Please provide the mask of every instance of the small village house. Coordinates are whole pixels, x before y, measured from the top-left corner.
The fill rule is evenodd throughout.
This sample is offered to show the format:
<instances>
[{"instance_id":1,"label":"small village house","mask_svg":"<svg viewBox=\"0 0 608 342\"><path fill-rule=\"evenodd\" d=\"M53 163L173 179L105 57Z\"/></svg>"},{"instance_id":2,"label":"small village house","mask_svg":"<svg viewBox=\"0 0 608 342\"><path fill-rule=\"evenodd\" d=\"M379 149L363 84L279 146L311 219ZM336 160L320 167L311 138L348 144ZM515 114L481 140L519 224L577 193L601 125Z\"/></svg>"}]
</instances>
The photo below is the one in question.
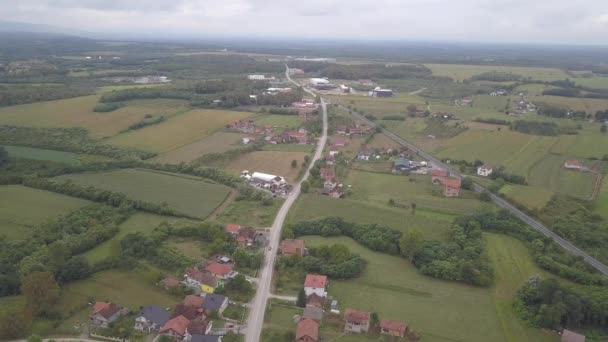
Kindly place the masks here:
<instances>
[{"instance_id":1,"label":"small village house","mask_svg":"<svg viewBox=\"0 0 608 342\"><path fill-rule=\"evenodd\" d=\"M90 320L91 324L98 327L107 328L109 324L115 321L120 317L127 314L128 310L121 307L113 303L107 302L96 302L90 315Z\"/></svg>"},{"instance_id":2,"label":"small village house","mask_svg":"<svg viewBox=\"0 0 608 342\"><path fill-rule=\"evenodd\" d=\"M233 267L232 265L219 263L215 261L208 261L205 267L205 271L212 275L218 279L223 280L228 279L234 276Z\"/></svg>"},{"instance_id":3,"label":"small village house","mask_svg":"<svg viewBox=\"0 0 608 342\"><path fill-rule=\"evenodd\" d=\"M150 305L143 308L135 319L135 324L134 329L146 333L153 333L158 332L165 324L170 318L170 315L163 309L155 305Z\"/></svg>"},{"instance_id":4,"label":"small village house","mask_svg":"<svg viewBox=\"0 0 608 342\"><path fill-rule=\"evenodd\" d=\"M338 137L334 138L334 143L333 145L337 147L345 147L347 144L347 140L345 138L341 137Z\"/></svg>"},{"instance_id":5,"label":"small village house","mask_svg":"<svg viewBox=\"0 0 608 342\"><path fill-rule=\"evenodd\" d=\"M222 313L225 308L226 308L228 304L228 300L226 296L215 294L207 294L205 297L204 304L203 302L203 307L207 312L217 310Z\"/></svg>"},{"instance_id":6,"label":"small village house","mask_svg":"<svg viewBox=\"0 0 608 342\"><path fill-rule=\"evenodd\" d=\"M194 295L188 295L184 297L183 303L184 305L191 306L199 308L202 308L204 302L204 298L200 296Z\"/></svg>"},{"instance_id":7,"label":"small village house","mask_svg":"<svg viewBox=\"0 0 608 342\"><path fill-rule=\"evenodd\" d=\"M237 236L237 243L240 248L254 247L255 243L256 235L257 233L255 229L251 227L243 227L239 229Z\"/></svg>"},{"instance_id":8,"label":"small village house","mask_svg":"<svg viewBox=\"0 0 608 342\"><path fill-rule=\"evenodd\" d=\"M331 166L335 165L336 158L335 155L328 154L325 158L326 164Z\"/></svg>"},{"instance_id":9,"label":"small village house","mask_svg":"<svg viewBox=\"0 0 608 342\"><path fill-rule=\"evenodd\" d=\"M191 320L187 327L188 334L189 334L193 336L198 335L204 335L209 334L209 333L213 326L212 325L212 321L206 318L201 318L197 319Z\"/></svg>"},{"instance_id":10,"label":"small village house","mask_svg":"<svg viewBox=\"0 0 608 342\"><path fill-rule=\"evenodd\" d=\"M187 285L200 288L204 293L214 293L215 289L223 285L223 280L221 280L209 273L201 271L194 267L186 270L186 274L184 276L184 280Z\"/></svg>"},{"instance_id":11,"label":"small village house","mask_svg":"<svg viewBox=\"0 0 608 342\"><path fill-rule=\"evenodd\" d=\"M331 179L335 179L336 177L335 171L331 168L320 168L319 170L319 174L321 178L321 179L326 180Z\"/></svg>"},{"instance_id":12,"label":"small village house","mask_svg":"<svg viewBox=\"0 0 608 342\"><path fill-rule=\"evenodd\" d=\"M368 312L347 308L344 315L345 323L345 331L353 333L361 333L369 331L370 323L370 313Z\"/></svg>"},{"instance_id":13,"label":"small village house","mask_svg":"<svg viewBox=\"0 0 608 342\"><path fill-rule=\"evenodd\" d=\"M305 252L305 245L304 240L296 239L285 239L281 242L280 247L280 253L284 255L297 255L304 256Z\"/></svg>"},{"instance_id":14,"label":"small village house","mask_svg":"<svg viewBox=\"0 0 608 342\"><path fill-rule=\"evenodd\" d=\"M179 316L183 316L189 320L193 320L199 318L204 318L204 311L202 307L199 307L182 304L177 304L174 310L172 317L174 318Z\"/></svg>"},{"instance_id":15,"label":"small village house","mask_svg":"<svg viewBox=\"0 0 608 342\"><path fill-rule=\"evenodd\" d=\"M306 296L311 296L313 293L321 297L327 297L327 293L326 288L328 281L327 276L315 274L307 274L304 284L304 288Z\"/></svg>"},{"instance_id":16,"label":"small village house","mask_svg":"<svg viewBox=\"0 0 608 342\"><path fill-rule=\"evenodd\" d=\"M493 171L493 168L490 166L486 164L483 165L477 168L477 175L484 177L487 177L491 175Z\"/></svg>"},{"instance_id":17,"label":"small village house","mask_svg":"<svg viewBox=\"0 0 608 342\"><path fill-rule=\"evenodd\" d=\"M172 337L179 340L189 339L187 328L190 322L190 320L185 317L181 315L167 321L160 330L159 333L166 336Z\"/></svg>"},{"instance_id":18,"label":"small village house","mask_svg":"<svg viewBox=\"0 0 608 342\"><path fill-rule=\"evenodd\" d=\"M160 282L163 287L167 290L174 288L180 285L180 281L176 278L174 277L167 277Z\"/></svg>"},{"instance_id":19,"label":"small village house","mask_svg":"<svg viewBox=\"0 0 608 342\"><path fill-rule=\"evenodd\" d=\"M380 333L386 335L397 337L404 337L408 330L408 328L406 324L402 322L394 320L380 320Z\"/></svg>"},{"instance_id":20,"label":"small village house","mask_svg":"<svg viewBox=\"0 0 608 342\"><path fill-rule=\"evenodd\" d=\"M586 341L586 337L584 335L565 329L562 331L561 338L561 342L584 342Z\"/></svg>"},{"instance_id":21,"label":"small village house","mask_svg":"<svg viewBox=\"0 0 608 342\"><path fill-rule=\"evenodd\" d=\"M237 224L227 224L225 227L225 232L235 236L238 235L239 231L241 228L241 226Z\"/></svg>"},{"instance_id":22,"label":"small village house","mask_svg":"<svg viewBox=\"0 0 608 342\"><path fill-rule=\"evenodd\" d=\"M461 181L460 179L450 178L445 178L443 181L443 195L447 197L455 197L459 196L459 194L461 187Z\"/></svg>"},{"instance_id":23,"label":"small village house","mask_svg":"<svg viewBox=\"0 0 608 342\"><path fill-rule=\"evenodd\" d=\"M315 342L319 341L319 324L317 321L310 319L303 319L298 322L296 330L296 337L295 342Z\"/></svg>"},{"instance_id":24,"label":"small village house","mask_svg":"<svg viewBox=\"0 0 608 342\"><path fill-rule=\"evenodd\" d=\"M442 184L444 179L448 177L449 176L449 172L447 170L441 169L433 169L431 173L432 179L432 183L437 184Z\"/></svg>"},{"instance_id":25,"label":"small village house","mask_svg":"<svg viewBox=\"0 0 608 342\"><path fill-rule=\"evenodd\" d=\"M564 163L564 168L576 170L581 170L583 169L583 165L577 160L566 160Z\"/></svg>"},{"instance_id":26,"label":"small village house","mask_svg":"<svg viewBox=\"0 0 608 342\"><path fill-rule=\"evenodd\" d=\"M307 296L306 307L314 307L323 308L325 303L325 297L320 296L313 292L311 295Z\"/></svg>"}]
</instances>

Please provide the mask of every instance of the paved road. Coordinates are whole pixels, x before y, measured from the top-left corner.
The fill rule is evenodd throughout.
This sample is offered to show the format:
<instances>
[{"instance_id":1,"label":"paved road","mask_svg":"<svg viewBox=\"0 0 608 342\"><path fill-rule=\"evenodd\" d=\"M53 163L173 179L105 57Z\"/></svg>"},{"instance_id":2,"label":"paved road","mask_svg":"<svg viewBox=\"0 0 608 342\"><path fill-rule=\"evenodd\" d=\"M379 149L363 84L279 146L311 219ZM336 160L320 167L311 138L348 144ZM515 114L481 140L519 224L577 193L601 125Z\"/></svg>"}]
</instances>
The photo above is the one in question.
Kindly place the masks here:
<instances>
[{"instance_id":1,"label":"paved road","mask_svg":"<svg viewBox=\"0 0 608 342\"><path fill-rule=\"evenodd\" d=\"M311 169L314 164L322 155L327 139L327 113L325 101L321 100L321 104L323 120L323 130L322 135L318 142L317 148L308 168L300 181L294 186L293 190L280 209L272 226L269 239L270 250L265 250L264 262L260 271L256 294L254 298L247 322L247 327L245 337L245 342L259 342L263 326L264 316L266 306L270 293L270 289L274 265L280 240L281 232L285 219L291 207L299 195L302 181L307 179ZM286 73L287 79L294 83L298 84L289 78L288 71ZM304 89L308 92L314 96L314 92Z\"/></svg>"},{"instance_id":2,"label":"paved road","mask_svg":"<svg viewBox=\"0 0 608 342\"><path fill-rule=\"evenodd\" d=\"M558 235L542 224L515 207L502 198L491 193L492 200L499 206L509 211L517 217L532 227L546 236L551 238L560 246L574 254L582 257L585 261L604 275L608 275L608 267L587 253L581 250L571 243ZM400 137L385 129L382 129L382 132L394 141L416 153L439 167L449 170L451 176L462 179L465 176L454 170L449 166L420 149L414 145L404 140ZM351 111L352 115L366 122L373 127L377 125L358 113ZM475 184L475 191L480 192L486 190L479 185ZM348 108L342 107L345 111L350 111Z\"/></svg>"}]
</instances>

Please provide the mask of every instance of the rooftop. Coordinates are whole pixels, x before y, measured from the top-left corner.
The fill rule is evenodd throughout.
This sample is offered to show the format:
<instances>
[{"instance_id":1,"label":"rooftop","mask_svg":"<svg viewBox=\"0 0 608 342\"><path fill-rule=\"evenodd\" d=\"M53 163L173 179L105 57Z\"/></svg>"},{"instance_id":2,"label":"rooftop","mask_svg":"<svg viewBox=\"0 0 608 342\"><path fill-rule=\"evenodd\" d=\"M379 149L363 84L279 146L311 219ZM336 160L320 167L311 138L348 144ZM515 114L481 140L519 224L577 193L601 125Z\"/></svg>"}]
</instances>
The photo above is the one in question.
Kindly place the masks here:
<instances>
[{"instance_id":1,"label":"rooftop","mask_svg":"<svg viewBox=\"0 0 608 342\"><path fill-rule=\"evenodd\" d=\"M219 263L215 261L209 261L204 269L208 272L219 275L225 275L231 272L233 268L232 265Z\"/></svg>"},{"instance_id":2,"label":"rooftop","mask_svg":"<svg viewBox=\"0 0 608 342\"><path fill-rule=\"evenodd\" d=\"M394 331L398 331L402 334L406 332L407 330L407 325L404 323L399 321L393 320L382 320L381 319L380 324L381 329L384 329Z\"/></svg>"},{"instance_id":3,"label":"rooftop","mask_svg":"<svg viewBox=\"0 0 608 342\"><path fill-rule=\"evenodd\" d=\"M358 310L349 308L348 307L345 311L344 318L346 321L355 323L360 324L364 324L368 322L370 318L370 313L368 312Z\"/></svg>"},{"instance_id":4,"label":"rooftop","mask_svg":"<svg viewBox=\"0 0 608 342\"><path fill-rule=\"evenodd\" d=\"M299 321L297 325L296 334L296 341L305 336L308 336L314 340L318 340L319 330L319 323L314 320L305 318Z\"/></svg>"},{"instance_id":5,"label":"rooftop","mask_svg":"<svg viewBox=\"0 0 608 342\"><path fill-rule=\"evenodd\" d=\"M305 287L321 288L325 288L327 284L327 276L314 274L308 274L306 277L304 284Z\"/></svg>"},{"instance_id":6,"label":"rooftop","mask_svg":"<svg viewBox=\"0 0 608 342\"><path fill-rule=\"evenodd\" d=\"M180 335L184 335L190 322L187 318L181 315L180 315L166 322L160 330L159 332L162 334L170 330L172 330L176 333Z\"/></svg>"}]
</instances>

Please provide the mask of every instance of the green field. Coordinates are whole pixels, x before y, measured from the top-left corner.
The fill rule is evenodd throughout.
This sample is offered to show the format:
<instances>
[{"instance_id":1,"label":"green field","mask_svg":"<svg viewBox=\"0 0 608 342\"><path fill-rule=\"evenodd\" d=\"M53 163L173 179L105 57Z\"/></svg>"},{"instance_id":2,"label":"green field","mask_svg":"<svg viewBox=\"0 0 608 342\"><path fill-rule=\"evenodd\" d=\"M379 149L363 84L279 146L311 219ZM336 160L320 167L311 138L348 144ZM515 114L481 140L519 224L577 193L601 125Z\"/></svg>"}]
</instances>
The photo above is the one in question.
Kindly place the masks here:
<instances>
[{"instance_id":1,"label":"green field","mask_svg":"<svg viewBox=\"0 0 608 342\"><path fill-rule=\"evenodd\" d=\"M215 132L209 136L187 145L163 153L151 160L156 162L177 164L181 162L189 162L209 153L221 153L241 146L241 138L247 136L241 133L221 132Z\"/></svg>"},{"instance_id":2,"label":"green field","mask_svg":"<svg viewBox=\"0 0 608 342\"><path fill-rule=\"evenodd\" d=\"M108 93L113 91L117 91L129 89L140 88L150 88L157 87L165 85L166 84L137 84L133 85L122 85L104 86L97 88L96 92L97 94L101 94Z\"/></svg>"},{"instance_id":3,"label":"green field","mask_svg":"<svg viewBox=\"0 0 608 342\"><path fill-rule=\"evenodd\" d=\"M500 72L507 72L519 75L525 77L530 77L534 80L547 81L564 80L571 77L561 70L556 68L524 67L500 66L472 65L446 64L425 64L425 66L431 69L434 75L451 77L454 81L461 81L482 73L495 71Z\"/></svg>"},{"instance_id":4,"label":"green field","mask_svg":"<svg viewBox=\"0 0 608 342\"><path fill-rule=\"evenodd\" d=\"M244 200L231 202L228 206L216 219L219 222L227 224L232 223L243 225L258 227L270 227L275 218L276 214L283 202L281 199L274 199L272 206L264 206L261 202Z\"/></svg>"},{"instance_id":5,"label":"green field","mask_svg":"<svg viewBox=\"0 0 608 342\"><path fill-rule=\"evenodd\" d=\"M599 89L608 89L608 77L604 76L595 76L591 77L582 77L574 79L577 85L581 86L594 88Z\"/></svg>"},{"instance_id":6,"label":"green field","mask_svg":"<svg viewBox=\"0 0 608 342\"><path fill-rule=\"evenodd\" d=\"M571 157L575 157L587 159L593 157L600 159L607 153L605 143L608 137L600 132L598 125L592 125L592 127L585 127L585 130L579 134L575 135L563 135L558 137L558 141L551 149L551 153L559 154Z\"/></svg>"},{"instance_id":7,"label":"green field","mask_svg":"<svg viewBox=\"0 0 608 342\"><path fill-rule=\"evenodd\" d=\"M554 96L536 96L531 101L537 105L547 105L555 107L559 107L576 111L586 111L587 113L594 114L598 111L602 111L608 109L608 99L581 98Z\"/></svg>"},{"instance_id":8,"label":"green field","mask_svg":"<svg viewBox=\"0 0 608 342\"><path fill-rule=\"evenodd\" d=\"M539 187L526 186L513 184L507 184L502 187L499 192L508 198L513 200L518 203L525 205L527 208L541 210L546 205L553 195L553 192Z\"/></svg>"},{"instance_id":9,"label":"green field","mask_svg":"<svg viewBox=\"0 0 608 342\"><path fill-rule=\"evenodd\" d=\"M498 302L496 297L501 291L474 287L452 282L446 282L421 275L410 263L401 258L371 251L361 246L352 240L344 237L335 238L305 237L307 246L317 246L327 244L340 243L346 245L354 252L362 256L369 263L359 278L347 281L332 280L328 292L337 300L342 311L348 307L377 312L381 319L393 319L405 321L413 330L422 335L422 340L435 342L452 341L467 341L472 342L481 341L557 341L557 338L544 338L535 330L526 328L512 315L501 314L497 311L511 308L504 308L505 301ZM508 267L513 272L511 260L500 254L496 268ZM513 339L508 339L515 328L520 335ZM523 247L515 251L505 251L512 253L528 252ZM518 279L507 279L514 286ZM517 255L518 258L530 258L527 254L523 256ZM528 336L520 333L525 332Z\"/></svg>"},{"instance_id":10,"label":"green field","mask_svg":"<svg viewBox=\"0 0 608 342\"><path fill-rule=\"evenodd\" d=\"M90 203L87 201L42 190L34 189L18 185L5 185L0 187L0 235L5 235L9 238L14 239L18 239L27 238L31 232L31 229L37 225L58 217L69 213Z\"/></svg>"},{"instance_id":11,"label":"green field","mask_svg":"<svg viewBox=\"0 0 608 342\"><path fill-rule=\"evenodd\" d=\"M587 199L592 193L595 182L595 176L591 173L565 169L562 166L566 158L551 154L547 154L537 163L531 168L527 178L530 185L547 189L551 191Z\"/></svg>"},{"instance_id":12,"label":"green field","mask_svg":"<svg viewBox=\"0 0 608 342\"><path fill-rule=\"evenodd\" d=\"M53 179L60 181L70 180L76 184L98 188L123 193L133 199L161 204L166 202L167 206L191 217L203 219L213 212L224 200L228 195L231 189L223 185L215 184L194 178L142 170L128 169L94 173L71 174L60 176Z\"/></svg>"},{"instance_id":13,"label":"green field","mask_svg":"<svg viewBox=\"0 0 608 342\"><path fill-rule=\"evenodd\" d=\"M534 83L530 83L526 84L520 85L514 89L513 94L517 94L521 92L526 93L530 95L542 95L543 91L551 89L555 89L557 87L553 86L544 84Z\"/></svg>"},{"instance_id":14,"label":"green field","mask_svg":"<svg viewBox=\"0 0 608 342\"><path fill-rule=\"evenodd\" d=\"M261 341L266 342L274 342L272 334L278 334L283 335L288 332L295 332L296 326L294 319L296 315L301 316L303 312L301 308L290 306L273 301L269 301L264 318L264 323Z\"/></svg>"},{"instance_id":15,"label":"green field","mask_svg":"<svg viewBox=\"0 0 608 342\"><path fill-rule=\"evenodd\" d=\"M473 97L473 106L483 110L504 111L509 99L507 96L501 96L481 95L477 95Z\"/></svg>"},{"instance_id":16,"label":"green field","mask_svg":"<svg viewBox=\"0 0 608 342\"><path fill-rule=\"evenodd\" d=\"M603 219L608 219L608 181L605 176L604 178L601 189L596 200L595 207L595 212L603 216L605 218Z\"/></svg>"},{"instance_id":17,"label":"green field","mask_svg":"<svg viewBox=\"0 0 608 342\"><path fill-rule=\"evenodd\" d=\"M264 115L259 117L254 120L257 125L271 125L275 127L290 128L296 128L300 126L302 122L298 115L278 115L270 114L268 115Z\"/></svg>"},{"instance_id":18,"label":"green field","mask_svg":"<svg viewBox=\"0 0 608 342\"><path fill-rule=\"evenodd\" d=\"M20 146L3 146L8 153L10 157L16 158L20 158L38 160L45 160L59 162L63 163L74 164L79 161L79 155L75 153L51 150L37 148L33 148Z\"/></svg>"},{"instance_id":19,"label":"green field","mask_svg":"<svg viewBox=\"0 0 608 342\"><path fill-rule=\"evenodd\" d=\"M295 182L300 174L300 169L303 164L305 156L309 154L305 152L277 151L256 151L244 154L235 159L228 162L224 169L237 175L246 170L253 172L260 172L272 174L284 177L291 182ZM297 167L293 168L291 164L293 160L297 160Z\"/></svg>"},{"instance_id":20,"label":"green field","mask_svg":"<svg viewBox=\"0 0 608 342\"><path fill-rule=\"evenodd\" d=\"M185 110L188 102L181 100L171 100L167 99L130 101L127 106L108 113L97 113L92 111L99 99L99 95L92 95L67 99L34 103L0 108L0 124L31 127L82 127L88 129L92 137L96 138L109 137L117 134L131 125L142 120L146 114L155 115L167 115Z\"/></svg>"},{"instance_id":21,"label":"green field","mask_svg":"<svg viewBox=\"0 0 608 342\"><path fill-rule=\"evenodd\" d=\"M138 212L121 224L119 233L109 240L84 253L85 257L92 263L99 261L108 257L120 256L120 240L127 234L136 232L149 233L153 231L160 223L165 222L173 224L182 224L196 222L187 220L145 213Z\"/></svg>"},{"instance_id":22,"label":"green field","mask_svg":"<svg viewBox=\"0 0 608 342\"><path fill-rule=\"evenodd\" d=\"M215 132L224 127L232 121L242 119L249 116L251 113L222 110L198 109L189 111L171 118L163 123L147 127L118 135L107 141L111 144L125 146L153 152L167 152L195 142L210 135Z\"/></svg>"}]
</instances>

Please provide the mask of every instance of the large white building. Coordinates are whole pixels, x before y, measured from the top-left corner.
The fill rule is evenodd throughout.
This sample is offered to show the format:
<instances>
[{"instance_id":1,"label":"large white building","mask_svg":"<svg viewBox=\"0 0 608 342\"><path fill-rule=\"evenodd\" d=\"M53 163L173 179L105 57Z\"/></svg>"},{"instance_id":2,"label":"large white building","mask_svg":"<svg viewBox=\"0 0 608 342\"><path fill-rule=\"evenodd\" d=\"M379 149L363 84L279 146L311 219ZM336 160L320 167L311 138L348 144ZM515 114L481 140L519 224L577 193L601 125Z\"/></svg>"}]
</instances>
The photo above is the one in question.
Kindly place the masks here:
<instances>
[{"instance_id":1,"label":"large white building","mask_svg":"<svg viewBox=\"0 0 608 342\"><path fill-rule=\"evenodd\" d=\"M491 166L487 165L483 165L479 167L478 166L477 173L480 176L487 177L491 175L493 171L493 169Z\"/></svg>"}]
</instances>

